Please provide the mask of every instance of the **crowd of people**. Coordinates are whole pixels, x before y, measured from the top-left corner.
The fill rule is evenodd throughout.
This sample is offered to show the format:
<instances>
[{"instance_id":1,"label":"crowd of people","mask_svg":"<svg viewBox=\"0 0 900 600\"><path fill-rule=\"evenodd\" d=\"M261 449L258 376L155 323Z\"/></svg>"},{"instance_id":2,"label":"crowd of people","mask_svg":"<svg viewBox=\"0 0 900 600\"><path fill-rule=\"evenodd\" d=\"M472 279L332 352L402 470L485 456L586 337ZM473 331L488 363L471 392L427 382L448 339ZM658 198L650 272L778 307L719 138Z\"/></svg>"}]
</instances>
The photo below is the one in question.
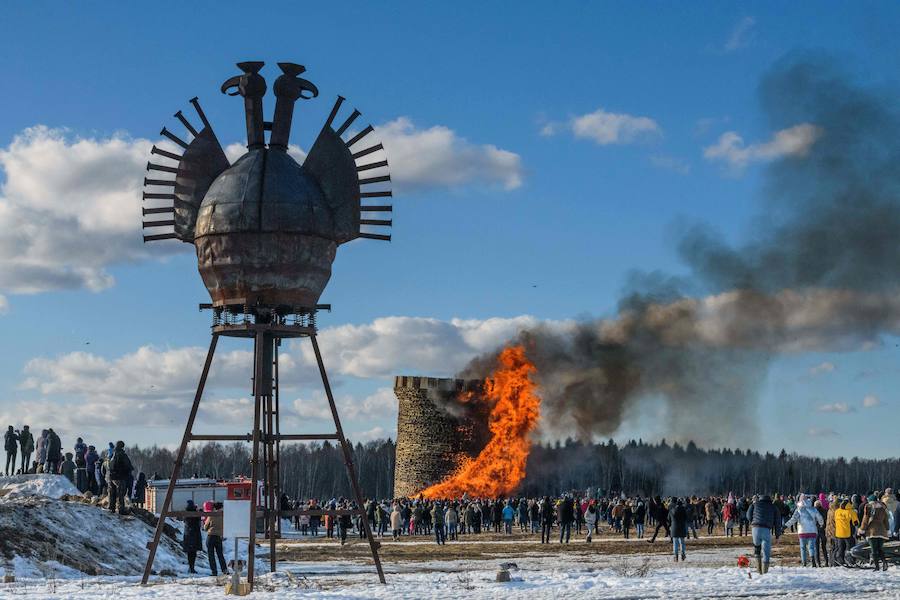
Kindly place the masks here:
<instances>
[{"instance_id":1,"label":"crowd of people","mask_svg":"<svg viewBox=\"0 0 900 600\"><path fill-rule=\"evenodd\" d=\"M143 472L139 472L135 478L135 470L126 451L124 442L110 443L99 453L95 445L86 444L82 438L78 437L71 451L63 452L62 442L59 436L52 428L44 429L36 440L26 424L19 431L9 424L4 440L6 459L5 476L42 473L63 475L83 494L107 498L110 511L125 514L127 510L126 505L143 507L146 495L147 479ZM20 451L21 463L16 459Z\"/></svg>"},{"instance_id":2,"label":"crowd of people","mask_svg":"<svg viewBox=\"0 0 900 600\"><path fill-rule=\"evenodd\" d=\"M750 537L760 574L766 572L770 563L772 543L788 530L797 533L802 566L820 567L846 565L848 551L863 538L871 547L871 560L876 569L887 570L883 544L900 533L900 494L889 488L864 494L821 493L817 494L737 496L733 494L662 498L620 494L564 494L559 497L487 499L466 497L433 501L421 497L364 501L365 523L355 502L344 498L294 500L282 494L279 508L283 511L336 511L338 515L299 514L293 517L294 528L302 536L323 536L345 543L350 535L365 537L366 524L377 537L432 536L437 545L487 533L511 535L515 532L540 535L541 544L567 544L582 537L589 544L600 533L655 542L662 532L670 540L674 562L685 561L690 539L698 539L699 534ZM7 456L5 475L51 473L66 476L82 494L108 498L109 511L125 513L127 505L143 507L148 482L143 472L136 473L122 442L110 443L101 451L78 437L71 451L63 452L62 442L53 428L44 429L36 439L26 424L19 431L10 424L3 439ZM203 548L201 529L206 532L206 548L212 573L227 572L222 551L222 514L203 515L222 508L208 501L201 511L189 501L186 511L198 511L198 517L186 517L183 544L190 570L194 572L197 553Z\"/></svg>"},{"instance_id":3,"label":"crowd of people","mask_svg":"<svg viewBox=\"0 0 900 600\"><path fill-rule=\"evenodd\" d=\"M495 499L463 498L443 501L423 499L367 500L364 508L369 527L377 537L432 536L436 544L443 544L467 536L488 533L511 535L515 531L541 536L541 543L569 544L574 536L590 544L596 535L605 534L655 542L662 532L671 542L674 562L686 560L689 539L698 539L700 534L750 538L760 574L769 570L772 542L788 530L798 534L802 566L818 567L846 565L848 550L860 539L869 541L874 567L886 571L888 564L883 551L884 541L897 538L900 527L900 494L888 488L865 495L818 494L737 496L675 497L591 497L566 494L559 497ZM301 536L317 536L322 526L326 537L338 537L343 544L349 534L366 535L359 515L344 514L336 517L299 515L294 518L294 526ZM314 509L318 508L356 510L356 504L345 499L294 501L282 496L281 510Z\"/></svg>"}]
</instances>

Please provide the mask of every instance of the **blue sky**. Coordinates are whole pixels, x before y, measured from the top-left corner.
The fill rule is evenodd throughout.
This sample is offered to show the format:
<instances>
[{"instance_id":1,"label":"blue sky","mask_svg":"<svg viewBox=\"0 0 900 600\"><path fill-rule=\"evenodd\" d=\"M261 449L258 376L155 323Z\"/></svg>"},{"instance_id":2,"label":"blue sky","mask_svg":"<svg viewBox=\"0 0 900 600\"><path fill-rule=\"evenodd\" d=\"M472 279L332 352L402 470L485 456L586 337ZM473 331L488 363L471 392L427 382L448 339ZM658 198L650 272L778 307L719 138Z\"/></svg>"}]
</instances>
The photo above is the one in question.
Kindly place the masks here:
<instances>
[{"instance_id":1,"label":"blue sky","mask_svg":"<svg viewBox=\"0 0 900 600\"><path fill-rule=\"evenodd\" d=\"M775 133L759 106L758 83L776 62L799 52L825 52L870 85L894 88L900 48L894 31L900 8L888 2L799 4L769 3L390 3L269 3L251 10L246 3L156 3L152 7L27 3L5 6L0 32L6 93L0 99L0 222L7 232L0 242L0 416L38 428L56 424L67 445L82 431L99 443L106 437L168 445L177 442L210 321L195 305L208 300L189 247L140 245L140 168L162 125L175 129L171 115L197 94L224 145L244 142L241 102L217 92L239 60L266 60L270 85L275 61L301 62L322 96L297 107L292 142L307 148L339 93L382 131L396 182L394 240L389 244L360 241L341 248L324 300L335 310L320 317L321 342L347 412L347 429L360 438L394 435L395 419L389 392L391 373L451 374L469 358L533 322L611 316L631 270L683 272L674 249L679 223L702 221L738 242L759 210L765 165L792 151L771 146ZM775 360L760 395L758 448L828 455L889 456L898 375L896 343L886 340L853 351L790 353ZM231 344L233 364L212 387L208 422L240 431L247 400L240 344ZM297 427L319 430L315 382L299 348L289 351ZM665 436L651 411L633 415L619 435ZM710 153L729 131L741 136L743 153Z\"/></svg>"}]
</instances>

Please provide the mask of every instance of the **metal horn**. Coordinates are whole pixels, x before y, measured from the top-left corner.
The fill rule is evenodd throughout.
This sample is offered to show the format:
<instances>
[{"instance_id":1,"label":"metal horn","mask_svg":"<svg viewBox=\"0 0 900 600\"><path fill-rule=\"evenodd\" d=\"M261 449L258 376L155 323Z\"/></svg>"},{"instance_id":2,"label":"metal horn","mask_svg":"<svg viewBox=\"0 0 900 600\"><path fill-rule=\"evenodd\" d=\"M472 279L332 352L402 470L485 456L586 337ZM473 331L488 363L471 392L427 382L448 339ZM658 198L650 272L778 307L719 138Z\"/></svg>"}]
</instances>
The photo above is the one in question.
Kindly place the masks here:
<instances>
[{"instance_id":1,"label":"metal horn","mask_svg":"<svg viewBox=\"0 0 900 600\"><path fill-rule=\"evenodd\" d=\"M310 99L318 96L318 90L316 86L307 80L297 77L305 71L305 66L290 63L277 63L283 74L276 79L273 87L276 98L276 103L269 146L273 149L287 150L288 145L295 102L299 99Z\"/></svg>"},{"instance_id":2,"label":"metal horn","mask_svg":"<svg viewBox=\"0 0 900 600\"><path fill-rule=\"evenodd\" d=\"M265 147L263 109L262 99L267 89L265 79L258 73L265 63L260 61L238 62L237 66L245 73L228 79L221 87L221 92L230 95L240 95L244 98L248 145L248 149L256 149ZM231 92L232 88L237 88L237 92Z\"/></svg>"}]
</instances>

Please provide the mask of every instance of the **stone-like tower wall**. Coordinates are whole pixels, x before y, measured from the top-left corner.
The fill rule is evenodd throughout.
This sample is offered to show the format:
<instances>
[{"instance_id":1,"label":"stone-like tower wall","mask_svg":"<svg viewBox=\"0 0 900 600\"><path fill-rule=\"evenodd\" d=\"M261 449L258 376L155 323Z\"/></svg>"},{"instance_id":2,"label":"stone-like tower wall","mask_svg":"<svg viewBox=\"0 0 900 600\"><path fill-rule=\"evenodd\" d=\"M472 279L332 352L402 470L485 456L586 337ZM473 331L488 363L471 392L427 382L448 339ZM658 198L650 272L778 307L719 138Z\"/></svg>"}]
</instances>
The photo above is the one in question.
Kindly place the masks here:
<instances>
[{"instance_id":1,"label":"stone-like tower wall","mask_svg":"<svg viewBox=\"0 0 900 600\"><path fill-rule=\"evenodd\" d=\"M480 381L403 376L396 376L393 390L399 401L394 489L394 497L409 497L442 480L453 472L464 456L473 456L483 447L486 430L486 420L477 415L466 417L454 416L439 406L441 397L448 399L464 390L477 391L482 386Z\"/></svg>"}]
</instances>

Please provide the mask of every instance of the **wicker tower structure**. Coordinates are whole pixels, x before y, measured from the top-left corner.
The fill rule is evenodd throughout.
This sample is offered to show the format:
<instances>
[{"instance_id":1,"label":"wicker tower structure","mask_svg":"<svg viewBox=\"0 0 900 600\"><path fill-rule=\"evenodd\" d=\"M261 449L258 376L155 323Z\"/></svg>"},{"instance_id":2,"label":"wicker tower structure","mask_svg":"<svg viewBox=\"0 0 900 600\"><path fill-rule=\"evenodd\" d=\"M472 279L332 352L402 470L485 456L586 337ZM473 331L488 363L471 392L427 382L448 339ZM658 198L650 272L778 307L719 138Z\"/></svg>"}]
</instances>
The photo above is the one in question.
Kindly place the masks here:
<instances>
[{"instance_id":1,"label":"wicker tower structure","mask_svg":"<svg viewBox=\"0 0 900 600\"><path fill-rule=\"evenodd\" d=\"M407 376L396 376L393 390L398 400L398 418L394 489L394 497L412 497L427 487L441 481L454 472L463 458L475 456L483 447L487 439L486 415L478 403L462 404L455 399L461 394L478 393L483 383L479 380L449 379Z\"/></svg>"}]
</instances>

